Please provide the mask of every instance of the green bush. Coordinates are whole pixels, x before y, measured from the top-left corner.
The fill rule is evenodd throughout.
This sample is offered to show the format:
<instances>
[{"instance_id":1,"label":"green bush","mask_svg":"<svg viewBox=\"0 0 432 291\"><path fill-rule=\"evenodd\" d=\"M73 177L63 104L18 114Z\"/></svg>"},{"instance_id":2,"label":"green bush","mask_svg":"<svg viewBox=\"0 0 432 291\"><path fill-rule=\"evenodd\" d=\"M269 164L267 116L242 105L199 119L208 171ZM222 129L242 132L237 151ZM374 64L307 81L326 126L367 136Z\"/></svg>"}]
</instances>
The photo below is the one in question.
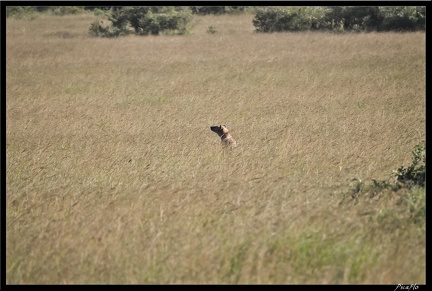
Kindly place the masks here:
<instances>
[{"instance_id":1,"label":"green bush","mask_svg":"<svg viewBox=\"0 0 432 291\"><path fill-rule=\"evenodd\" d=\"M342 22L344 30L352 31L356 32L376 30L377 25L382 21L382 17L379 12L379 8L376 6L337 6L335 7L331 7L327 16L327 20L332 21L338 22Z\"/></svg>"},{"instance_id":2,"label":"green bush","mask_svg":"<svg viewBox=\"0 0 432 291\"><path fill-rule=\"evenodd\" d=\"M40 13L44 13L63 16L63 15L78 14L85 13L86 11L84 7L78 6L12 6L6 8L6 16L8 17L12 16L13 17L36 16L35 15Z\"/></svg>"},{"instance_id":3,"label":"green bush","mask_svg":"<svg viewBox=\"0 0 432 291\"><path fill-rule=\"evenodd\" d=\"M426 10L424 6L392 6L388 7L379 7L379 9L383 19L382 23L379 25L378 29L382 31L389 31L393 30L400 31L406 31L425 30L425 22Z\"/></svg>"},{"instance_id":4,"label":"green bush","mask_svg":"<svg viewBox=\"0 0 432 291\"><path fill-rule=\"evenodd\" d=\"M425 30L425 7L419 6L337 6L335 7L330 7L331 12L326 16L330 19L344 22L344 28L348 30L369 31L404 31Z\"/></svg>"},{"instance_id":5,"label":"green bush","mask_svg":"<svg viewBox=\"0 0 432 291\"><path fill-rule=\"evenodd\" d=\"M110 25L103 25L103 21L96 21L90 24L89 33L94 36L109 37L115 37L122 36L126 35L130 33L130 31L126 29L121 29L117 27Z\"/></svg>"},{"instance_id":6,"label":"green bush","mask_svg":"<svg viewBox=\"0 0 432 291\"><path fill-rule=\"evenodd\" d=\"M206 15L211 14L215 15L224 14L237 14L244 13L248 11L248 7L246 6L191 6L190 8L192 13L195 14Z\"/></svg>"},{"instance_id":7,"label":"green bush","mask_svg":"<svg viewBox=\"0 0 432 291\"><path fill-rule=\"evenodd\" d=\"M107 27L101 26L98 21L91 24L90 33L97 36L110 37L124 35L131 33L131 31L138 35L158 35L162 33L171 34L186 34L190 31L188 25L192 17L192 15L189 9L183 7L165 6L141 6L139 7L126 7L119 9L113 10L108 19L112 22L111 27Z\"/></svg>"},{"instance_id":8,"label":"green bush","mask_svg":"<svg viewBox=\"0 0 432 291\"><path fill-rule=\"evenodd\" d=\"M258 10L253 20L253 24L256 28L256 32L271 32L294 31L314 30L319 29L327 28L330 26L330 22L326 21L326 16L328 12L328 9L324 7L305 7L266 7Z\"/></svg>"},{"instance_id":9,"label":"green bush","mask_svg":"<svg viewBox=\"0 0 432 291\"><path fill-rule=\"evenodd\" d=\"M93 14L96 16L103 17L107 17L109 16L109 12L108 12L105 10L97 8L96 7L93 11Z\"/></svg>"},{"instance_id":10,"label":"green bush","mask_svg":"<svg viewBox=\"0 0 432 291\"><path fill-rule=\"evenodd\" d=\"M122 31L126 34L128 34L129 33L128 26L130 24L129 19L129 15L122 9L114 9L108 17L108 18L111 22L111 30L117 29L118 30Z\"/></svg>"},{"instance_id":11,"label":"green bush","mask_svg":"<svg viewBox=\"0 0 432 291\"><path fill-rule=\"evenodd\" d=\"M372 183L366 183L356 178L351 181L350 186L350 191L352 198L358 199L359 194L369 193L371 197L386 190L397 191L402 188L409 189L424 188L426 184L426 154L425 143L423 143L415 146L412 152L413 159L411 165L407 167L402 166L393 172L393 176L396 178L396 182L388 180L378 180L372 179Z\"/></svg>"},{"instance_id":12,"label":"green bush","mask_svg":"<svg viewBox=\"0 0 432 291\"><path fill-rule=\"evenodd\" d=\"M412 152L413 160L411 165L407 167L402 166L395 171L394 170L394 174L397 179L397 181L402 183L410 187L417 186L424 187L426 182L425 169L426 171L426 152L424 144L422 145L416 145Z\"/></svg>"},{"instance_id":13,"label":"green bush","mask_svg":"<svg viewBox=\"0 0 432 291\"><path fill-rule=\"evenodd\" d=\"M352 31L356 32L383 31L404 31L425 30L425 6L338 6L320 7L316 7L267 7L259 9L256 13L253 23L257 32L297 31L308 30L328 29L334 31Z\"/></svg>"},{"instance_id":14,"label":"green bush","mask_svg":"<svg viewBox=\"0 0 432 291\"><path fill-rule=\"evenodd\" d=\"M146 35L150 34L157 35L163 32L167 33L176 34L184 34L188 33L188 28L187 24L191 19L191 14L184 12L173 12L171 11L167 13L154 13L150 11L143 16L138 19L137 23L133 25L136 32L141 35Z\"/></svg>"},{"instance_id":15,"label":"green bush","mask_svg":"<svg viewBox=\"0 0 432 291\"><path fill-rule=\"evenodd\" d=\"M7 6L6 9L6 17L10 17L21 18L27 16L33 15L38 11L34 8L36 7L28 6Z\"/></svg>"}]
</instances>

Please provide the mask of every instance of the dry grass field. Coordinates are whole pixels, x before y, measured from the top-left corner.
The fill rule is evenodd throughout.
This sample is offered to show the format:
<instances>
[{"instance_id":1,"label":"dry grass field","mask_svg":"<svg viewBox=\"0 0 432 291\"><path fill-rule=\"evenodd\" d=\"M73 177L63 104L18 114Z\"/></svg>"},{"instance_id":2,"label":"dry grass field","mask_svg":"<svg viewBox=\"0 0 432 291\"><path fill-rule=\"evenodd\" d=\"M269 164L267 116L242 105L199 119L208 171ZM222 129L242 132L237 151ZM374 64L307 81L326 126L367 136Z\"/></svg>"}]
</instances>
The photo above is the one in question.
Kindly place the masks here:
<instances>
[{"instance_id":1,"label":"dry grass field","mask_svg":"<svg viewBox=\"0 0 432 291\"><path fill-rule=\"evenodd\" d=\"M6 24L6 123L6 196L6 284L126 283L195 283L384 284L425 284L425 219L413 219L412 212L425 204L425 189L393 192L387 191L352 199L349 186L353 177L364 181L389 178L394 169L411 163L411 149L425 138L425 33L370 33L366 34L290 33L256 34L251 21L254 16L195 16L191 34L186 36L155 36L106 39L90 37L87 30L96 17L86 14L74 16L40 16L33 19L7 19ZM208 127L225 123L239 144L233 151L222 151L219 137ZM213 26L218 33L207 34L208 26Z\"/></svg>"}]
</instances>

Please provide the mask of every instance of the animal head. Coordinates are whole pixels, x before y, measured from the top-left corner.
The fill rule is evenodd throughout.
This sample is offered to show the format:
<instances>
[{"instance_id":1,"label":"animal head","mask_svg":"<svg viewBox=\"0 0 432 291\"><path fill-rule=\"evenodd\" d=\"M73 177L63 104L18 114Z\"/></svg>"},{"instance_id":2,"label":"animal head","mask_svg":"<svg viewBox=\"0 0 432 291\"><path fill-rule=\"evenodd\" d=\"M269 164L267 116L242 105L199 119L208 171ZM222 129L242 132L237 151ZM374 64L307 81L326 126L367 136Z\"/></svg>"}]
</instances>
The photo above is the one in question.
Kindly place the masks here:
<instances>
[{"instance_id":1,"label":"animal head","mask_svg":"<svg viewBox=\"0 0 432 291\"><path fill-rule=\"evenodd\" d=\"M221 126L211 126L210 128L213 132L217 133L219 137L223 137L221 136L229 134L229 130L223 125L219 125Z\"/></svg>"}]
</instances>

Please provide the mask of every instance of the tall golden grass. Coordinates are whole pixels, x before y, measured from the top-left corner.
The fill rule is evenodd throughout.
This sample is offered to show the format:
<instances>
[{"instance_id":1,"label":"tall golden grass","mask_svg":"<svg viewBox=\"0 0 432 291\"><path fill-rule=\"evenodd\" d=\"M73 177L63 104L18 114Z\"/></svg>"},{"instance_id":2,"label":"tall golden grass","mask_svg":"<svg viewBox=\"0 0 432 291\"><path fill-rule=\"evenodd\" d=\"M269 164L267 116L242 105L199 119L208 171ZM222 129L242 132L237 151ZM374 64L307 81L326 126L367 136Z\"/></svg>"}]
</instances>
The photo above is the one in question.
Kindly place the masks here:
<instances>
[{"instance_id":1,"label":"tall golden grass","mask_svg":"<svg viewBox=\"0 0 432 291\"><path fill-rule=\"evenodd\" d=\"M7 120L6 277L6 284L49 283L318 283L377 283L392 284L425 283L425 221L412 221L405 194L390 192L353 201L347 188L352 179L387 179L396 168L410 163L412 147L425 138L425 33L369 33L365 34L297 33L256 34L251 22L253 15L195 17L191 35L134 37L107 39L89 37L88 28L95 17L91 15L72 16L41 16L34 19L7 19L6 24L6 116ZM208 127L225 123L240 146L232 151L222 151L219 138ZM424 198L424 190L416 189L414 194ZM215 34L206 33L210 25L216 30Z\"/></svg>"}]
</instances>

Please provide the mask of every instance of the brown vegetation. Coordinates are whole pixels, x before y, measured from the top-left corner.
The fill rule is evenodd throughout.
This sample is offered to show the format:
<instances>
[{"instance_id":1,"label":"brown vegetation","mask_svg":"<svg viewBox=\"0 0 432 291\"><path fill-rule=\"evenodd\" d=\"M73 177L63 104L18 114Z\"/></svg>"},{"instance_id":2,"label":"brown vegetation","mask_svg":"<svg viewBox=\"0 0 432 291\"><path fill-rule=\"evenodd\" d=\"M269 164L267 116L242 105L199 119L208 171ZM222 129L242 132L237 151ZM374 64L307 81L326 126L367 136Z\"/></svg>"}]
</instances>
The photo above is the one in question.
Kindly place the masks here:
<instances>
[{"instance_id":1,"label":"brown vegetation","mask_svg":"<svg viewBox=\"0 0 432 291\"><path fill-rule=\"evenodd\" d=\"M290 33L254 34L250 15L195 17L191 35L135 37L104 39L90 37L87 32L94 15L72 16L42 16L35 19L6 19L7 129L6 283L381 283L392 284L425 283L425 222L411 219L406 191L388 192L352 199L348 188L351 179L385 179L400 165L410 163L412 147L425 138L425 33L384 33L354 34ZM220 143L208 127L214 124L226 124L235 135L239 146L232 152L221 151ZM424 197L424 190L415 190L414 194ZM206 32L211 25L217 32L212 34Z\"/></svg>"}]
</instances>

